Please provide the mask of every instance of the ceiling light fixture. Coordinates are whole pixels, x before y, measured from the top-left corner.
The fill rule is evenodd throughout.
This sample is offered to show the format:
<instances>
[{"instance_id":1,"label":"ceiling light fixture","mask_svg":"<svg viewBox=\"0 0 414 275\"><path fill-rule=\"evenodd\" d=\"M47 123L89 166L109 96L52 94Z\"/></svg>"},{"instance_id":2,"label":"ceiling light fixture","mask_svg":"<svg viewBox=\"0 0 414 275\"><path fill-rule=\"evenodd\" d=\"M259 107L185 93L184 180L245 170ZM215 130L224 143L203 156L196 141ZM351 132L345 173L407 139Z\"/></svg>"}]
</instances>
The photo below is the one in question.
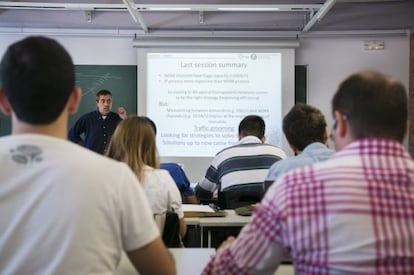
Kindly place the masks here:
<instances>
[{"instance_id":1,"label":"ceiling light fixture","mask_svg":"<svg viewBox=\"0 0 414 275\"><path fill-rule=\"evenodd\" d=\"M277 11L281 10L279 8L265 7L229 7L218 7L217 10L222 11Z\"/></svg>"}]
</instances>

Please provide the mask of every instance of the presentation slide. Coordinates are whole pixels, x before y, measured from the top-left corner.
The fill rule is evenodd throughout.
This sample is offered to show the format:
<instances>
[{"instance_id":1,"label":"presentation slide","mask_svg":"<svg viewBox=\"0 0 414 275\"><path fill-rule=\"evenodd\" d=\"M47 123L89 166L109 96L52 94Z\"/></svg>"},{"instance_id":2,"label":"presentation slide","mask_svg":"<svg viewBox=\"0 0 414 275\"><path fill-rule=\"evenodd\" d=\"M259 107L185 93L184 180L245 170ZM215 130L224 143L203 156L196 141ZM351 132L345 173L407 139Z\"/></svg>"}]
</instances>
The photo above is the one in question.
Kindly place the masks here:
<instances>
[{"instance_id":1,"label":"presentation slide","mask_svg":"<svg viewBox=\"0 0 414 275\"><path fill-rule=\"evenodd\" d=\"M146 115L155 121L157 128L157 144L159 153L163 157L211 157L224 148L238 143L238 124L247 115L254 114L262 116L266 123L266 142L282 147L282 131L281 127L282 115L282 57L280 53L274 52L223 52L219 53L175 52L148 52L146 60Z\"/></svg>"}]
</instances>

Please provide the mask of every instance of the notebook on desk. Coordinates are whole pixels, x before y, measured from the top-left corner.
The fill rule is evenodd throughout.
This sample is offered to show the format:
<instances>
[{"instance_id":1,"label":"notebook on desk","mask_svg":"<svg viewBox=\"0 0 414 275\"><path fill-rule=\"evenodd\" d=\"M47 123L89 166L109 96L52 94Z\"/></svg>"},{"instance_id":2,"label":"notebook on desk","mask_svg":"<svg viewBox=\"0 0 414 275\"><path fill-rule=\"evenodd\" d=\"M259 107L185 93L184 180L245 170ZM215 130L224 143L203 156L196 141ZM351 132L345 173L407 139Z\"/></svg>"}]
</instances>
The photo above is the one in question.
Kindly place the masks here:
<instances>
[{"instance_id":1,"label":"notebook on desk","mask_svg":"<svg viewBox=\"0 0 414 275\"><path fill-rule=\"evenodd\" d=\"M226 216L226 212L223 210L217 208L216 206L212 205L205 205L187 204L183 204L182 207L184 213L184 217L222 217Z\"/></svg>"}]
</instances>

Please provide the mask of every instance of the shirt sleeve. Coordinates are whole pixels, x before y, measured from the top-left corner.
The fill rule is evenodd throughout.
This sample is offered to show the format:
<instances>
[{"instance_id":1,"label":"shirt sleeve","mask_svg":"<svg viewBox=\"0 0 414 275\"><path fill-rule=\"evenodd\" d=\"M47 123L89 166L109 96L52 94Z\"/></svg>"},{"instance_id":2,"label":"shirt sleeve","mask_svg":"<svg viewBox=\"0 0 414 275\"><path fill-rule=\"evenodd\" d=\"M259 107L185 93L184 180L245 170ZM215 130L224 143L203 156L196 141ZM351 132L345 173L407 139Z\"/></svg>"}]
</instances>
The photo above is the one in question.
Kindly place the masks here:
<instances>
[{"instance_id":1,"label":"shirt sleeve","mask_svg":"<svg viewBox=\"0 0 414 275\"><path fill-rule=\"evenodd\" d=\"M121 216L121 231L124 248L128 251L139 249L152 241L159 235L159 231L156 225L145 194L138 180L131 170L126 166L125 173L119 179L124 183L120 185L120 196L119 200Z\"/></svg>"},{"instance_id":2,"label":"shirt sleeve","mask_svg":"<svg viewBox=\"0 0 414 275\"><path fill-rule=\"evenodd\" d=\"M199 183L195 186L195 194L198 199L211 199L213 196L214 191L217 189L217 185L205 179L201 182Z\"/></svg>"},{"instance_id":3,"label":"shirt sleeve","mask_svg":"<svg viewBox=\"0 0 414 275\"><path fill-rule=\"evenodd\" d=\"M198 199L211 199L213 195L213 194L218 188L219 181L218 178L218 173L217 168L212 165L210 165L203 180L196 185L195 189L195 193Z\"/></svg>"},{"instance_id":4,"label":"shirt sleeve","mask_svg":"<svg viewBox=\"0 0 414 275\"><path fill-rule=\"evenodd\" d=\"M85 127L84 116L80 117L70 129L68 133L68 139L73 142L76 143L78 143L83 140L82 139L80 135L85 132Z\"/></svg>"},{"instance_id":5,"label":"shirt sleeve","mask_svg":"<svg viewBox=\"0 0 414 275\"><path fill-rule=\"evenodd\" d=\"M179 168L180 174L182 181L182 185L181 183L183 195L186 196L190 196L194 195L194 192L188 179L184 171L180 166Z\"/></svg>"},{"instance_id":6,"label":"shirt sleeve","mask_svg":"<svg viewBox=\"0 0 414 275\"><path fill-rule=\"evenodd\" d=\"M251 222L244 227L237 238L235 242L225 248L218 251L212 258L204 269L203 274L273 274L281 262L287 254L287 251L283 245L283 236L284 232L283 227L284 223L274 200L273 192L267 193L261 204L258 204L254 212Z\"/></svg>"}]
</instances>

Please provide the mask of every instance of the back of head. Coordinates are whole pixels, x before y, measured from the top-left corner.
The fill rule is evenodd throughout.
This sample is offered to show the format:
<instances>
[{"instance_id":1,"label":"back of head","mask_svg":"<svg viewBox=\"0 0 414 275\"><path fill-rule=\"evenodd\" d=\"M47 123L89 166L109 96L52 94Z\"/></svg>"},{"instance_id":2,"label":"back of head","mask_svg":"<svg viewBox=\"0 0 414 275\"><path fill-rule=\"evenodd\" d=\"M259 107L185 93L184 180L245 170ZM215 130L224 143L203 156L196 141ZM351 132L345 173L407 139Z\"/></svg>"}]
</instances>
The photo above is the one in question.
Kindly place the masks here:
<instances>
[{"instance_id":1,"label":"back of head","mask_svg":"<svg viewBox=\"0 0 414 275\"><path fill-rule=\"evenodd\" d=\"M314 142L326 143L327 138L326 133L326 126L327 126L324 115L322 114L320 110L310 105L299 103L294 106L291 109L285 116L283 120L283 130L286 137L289 143L301 151L308 145Z\"/></svg>"},{"instance_id":2,"label":"back of head","mask_svg":"<svg viewBox=\"0 0 414 275\"><path fill-rule=\"evenodd\" d=\"M351 132L354 139L368 138L371 137L393 139L402 142L405 134L407 119L407 98L406 91L402 83L388 76L378 72L366 71L354 74L350 76L341 83L332 101L332 112L339 111L350 124Z\"/></svg>"},{"instance_id":3,"label":"back of head","mask_svg":"<svg viewBox=\"0 0 414 275\"><path fill-rule=\"evenodd\" d=\"M148 122L149 122L153 129L155 136L157 133L157 129L156 125L154 121L148 117L144 116L145 120L146 118Z\"/></svg>"},{"instance_id":4,"label":"back of head","mask_svg":"<svg viewBox=\"0 0 414 275\"><path fill-rule=\"evenodd\" d=\"M117 160L123 161L129 165L133 171L137 174L139 179L141 179L142 171L144 164L156 168L160 167L156 147L155 134L152 126L145 117L134 116L130 116L119 123L112 136L105 155Z\"/></svg>"},{"instance_id":5,"label":"back of head","mask_svg":"<svg viewBox=\"0 0 414 275\"><path fill-rule=\"evenodd\" d=\"M1 86L5 93L15 114L19 120L30 124L37 125L49 124L57 119L62 112L66 104L70 94L74 88L75 79L73 62L70 56L67 52L59 43L52 39L44 37L28 37L9 46L1 61L0 68L0 76Z\"/></svg>"},{"instance_id":6,"label":"back of head","mask_svg":"<svg viewBox=\"0 0 414 275\"><path fill-rule=\"evenodd\" d=\"M261 139L264 137L265 129L265 123L262 117L255 115L248 115L240 122L239 127L239 135L243 137L250 136L255 136Z\"/></svg>"}]
</instances>

